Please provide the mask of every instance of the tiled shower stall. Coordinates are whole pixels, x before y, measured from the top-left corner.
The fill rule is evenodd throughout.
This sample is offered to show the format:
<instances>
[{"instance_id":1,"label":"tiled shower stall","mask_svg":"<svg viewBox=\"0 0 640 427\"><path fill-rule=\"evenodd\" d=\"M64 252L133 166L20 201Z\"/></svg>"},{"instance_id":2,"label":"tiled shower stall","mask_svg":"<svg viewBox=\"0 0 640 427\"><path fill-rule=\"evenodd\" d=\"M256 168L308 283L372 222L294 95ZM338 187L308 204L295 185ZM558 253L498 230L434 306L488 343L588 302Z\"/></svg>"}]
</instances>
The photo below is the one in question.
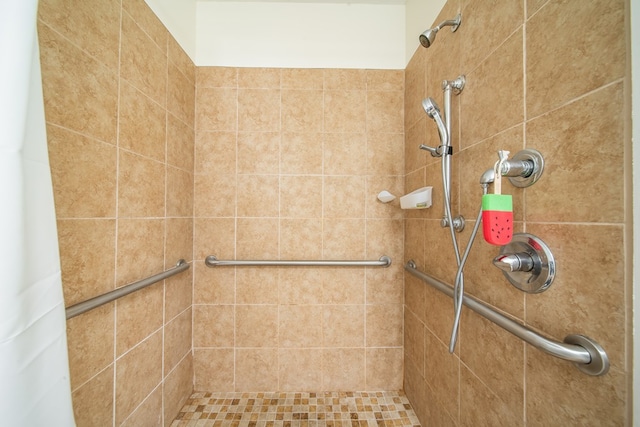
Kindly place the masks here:
<instances>
[{"instance_id":1,"label":"tiled shower stall","mask_svg":"<svg viewBox=\"0 0 640 427\"><path fill-rule=\"evenodd\" d=\"M630 186L629 90L627 0L448 1L437 21L463 12L464 23L455 34L443 34L429 50L418 48L405 70L301 69L196 67L142 0L39 1L39 32L48 137L58 225L66 306L169 268L182 257L192 265L186 272L68 321L69 354L75 415L78 425L169 425L192 391L293 392L405 390L423 425L570 425L595 420L601 425L630 424ZM558 264L557 280L546 293L526 296L511 286L490 263L498 249L478 240L466 268L467 291L513 318L560 340L569 333L585 333L600 342L610 355L611 371L603 377L587 377L569 364L542 353L467 310L463 313L460 340L455 355L446 353L452 316L452 301L404 272L403 263L412 258L423 271L452 284L456 265L448 232L440 227L442 207L439 162L417 146L438 146L436 127L422 111L421 100L430 95L442 106L441 80L466 74L467 86L453 101L453 207L469 220L459 239L466 244L480 200L479 175L495 163L497 149L535 148L545 156L546 169L539 183L528 189L504 188L513 194L516 229L539 235L554 251ZM394 259L390 268L206 268L204 258L210 254L225 259ZM402 212L397 201L382 205L375 197L382 189L400 195L425 185L434 185L434 206L426 210Z\"/></svg>"}]
</instances>

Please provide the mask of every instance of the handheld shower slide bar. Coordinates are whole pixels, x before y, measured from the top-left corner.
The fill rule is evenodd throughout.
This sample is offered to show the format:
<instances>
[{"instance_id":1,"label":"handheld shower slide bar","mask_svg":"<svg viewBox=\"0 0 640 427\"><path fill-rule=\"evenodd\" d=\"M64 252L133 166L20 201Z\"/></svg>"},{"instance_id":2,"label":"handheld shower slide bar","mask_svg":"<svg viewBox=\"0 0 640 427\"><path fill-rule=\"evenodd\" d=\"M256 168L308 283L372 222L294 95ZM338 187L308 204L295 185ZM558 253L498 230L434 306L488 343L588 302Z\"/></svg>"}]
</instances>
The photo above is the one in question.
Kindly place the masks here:
<instances>
[{"instance_id":1,"label":"handheld shower slide bar","mask_svg":"<svg viewBox=\"0 0 640 427\"><path fill-rule=\"evenodd\" d=\"M381 256L378 261L370 260L361 261L355 260L219 260L214 255L206 256L205 263L208 267L223 266L304 266L327 267L357 267L361 266L368 267L389 267L392 261L390 257L386 256Z\"/></svg>"},{"instance_id":2,"label":"handheld shower slide bar","mask_svg":"<svg viewBox=\"0 0 640 427\"><path fill-rule=\"evenodd\" d=\"M464 295L463 304L475 312L526 342L548 354L558 358L572 362L583 373L593 376L605 375L608 371L610 366L607 354L597 342L586 336L573 334L567 336L563 342L559 342L541 335L529 328L501 314L470 295ZM405 266L405 270L434 288L450 297L454 297L454 288L418 270L414 261L409 261Z\"/></svg>"}]
</instances>

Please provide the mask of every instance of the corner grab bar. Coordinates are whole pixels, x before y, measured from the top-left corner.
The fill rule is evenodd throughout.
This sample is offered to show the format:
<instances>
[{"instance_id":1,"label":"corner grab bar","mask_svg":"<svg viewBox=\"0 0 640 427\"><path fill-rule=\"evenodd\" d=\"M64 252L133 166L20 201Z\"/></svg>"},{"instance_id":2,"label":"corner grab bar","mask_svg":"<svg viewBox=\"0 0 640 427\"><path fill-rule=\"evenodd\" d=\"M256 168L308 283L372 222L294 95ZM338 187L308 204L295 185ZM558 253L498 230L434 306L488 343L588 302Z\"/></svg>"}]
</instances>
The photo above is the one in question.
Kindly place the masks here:
<instances>
[{"instance_id":1,"label":"corner grab bar","mask_svg":"<svg viewBox=\"0 0 640 427\"><path fill-rule=\"evenodd\" d=\"M81 314L146 287L179 273L189 268L191 265L181 258L174 267L165 271L133 283L123 286L114 290L68 307L65 311L67 320Z\"/></svg>"},{"instance_id":2,"label":"corner grab bar","mask_svg":"<svg viewBox=\"0 0 640 427\"><path fill-rule=\"evenodd\" d=\"M590 338L582 335L569 335L561 342L545 337L505 316L499 313L479 300L469 295L464 295L463 304L475 312L519 338L537 348L555 357L572 362L582 372L592 376L598 376L605 375L608 371L610 366L607 354L599 344ZM454 291L452 287L418 270L414 261L410 259L405 266L405 270L417 277L444 294L453 297Z\"/></svg>"},{"instance_id":3,"label":"corner grab bar","mask_svg":"<svg viewBox=\"0 0 640 427\"><path fill-rule=\"evenodd\" d=\"M354 266L387 267L391 265L392 259L386 255L381 257L377 261L369 260L362 261L352 260L219 260L214 255L206 256L205 263L208 267L223 266L322 266L345 267Z\"/></svg>"}]
</instances>

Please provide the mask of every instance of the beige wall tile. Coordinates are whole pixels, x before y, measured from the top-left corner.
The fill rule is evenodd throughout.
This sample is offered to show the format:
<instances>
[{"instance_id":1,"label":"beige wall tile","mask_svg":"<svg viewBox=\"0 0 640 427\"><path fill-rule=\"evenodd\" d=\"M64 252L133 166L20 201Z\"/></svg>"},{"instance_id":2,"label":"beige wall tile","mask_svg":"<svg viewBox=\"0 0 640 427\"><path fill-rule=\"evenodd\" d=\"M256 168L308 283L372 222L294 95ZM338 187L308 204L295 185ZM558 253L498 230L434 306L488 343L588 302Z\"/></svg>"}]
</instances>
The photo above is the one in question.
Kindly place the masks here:
<instances>
[{"instance_id":1,"label":"beige wall tile","mask_svg":"<svg viewBox=\"0 0 640 427\"><path fill-rule=\"evenodd\" d=\"M325 219L323 225L323 251L325 259L351 259L355 260L364 259L365 251L365 221L361 219ZM348 236L348 240L344 239Z\"/></svg>"},{"instance_id":2,"label":"beige wall tile","mask_svg":"<svg viewBox=\"0 0 640 427\"><path fill-rule=\"evenodd\" d=\"M196 95L196 106L195 124L198 134L203 131L234 131L238 129L238 114L237 110L238 92L235 86L231 88L225 87L220 88L203 86L198 88Z\"/></svg>"},{"instance_id":3,"label":"beige wall tile","mask_svg":"<svg viewBox=\"0 0 640 427\"><path fill-rule=\"evenodd\" d=\"M172 113L177 117L190 126L194 126L195 114L195 85L171 63L168 68L167 103L167 110Z\"/></svg>"},{"instance_id":4,"label":"beige wall tile","mask_svg":"<svg viewBox=\"0 0 640 427\"><path fill-rule=\"evenodd\" d=\"M157 387L145 399L121 425L124 427L135 427L147 423L150 425L162 425L163 419L163 394L162 387Z\"/></svg>"},{"instance_id":5,"label":"beige wall tile","mask_svg":"<svg viewBox=\"0 0 640 427\"><path fill-rule=\"evenodd\" d=\"M367 88L369 90L404 91L404 70L371 70L366 70Z\"/></svg>"},{"instance_id":6,"label":"beige wall tile","mask_svg":"<svg viewBox=\"0 0 640 427\"><path fill-rule=\"evenodd\" d=\"M162 281L146 288L133 293L117 300L116 305L116 356L119 357L145 339L163 325L163 307L164 287Z\"/></svg>"},{"instance_id":7,"label":"beige wall tile","mask_svg":"<svg viewBox=\"0 0 640 427\"><path fill-rule=\"evenodd\" d=\"M351 69L324 69L324 90L362 90L366 89L367 79L367 74L365 70Z\"/></svg>"},{"instance_id":8,"label":"beige wall tile","mask_svg":"<svg viewBox=\"0 0 640 427\"><path fill-rule=\"evenodd\" d=\"M187 125L171 114L167 114L167 163L190 172L194 172L194 152L195 136L193 128L193 123Z\"/></svg>"},{"instance_id":9,"label":"beige wall tile","mask_svg":"<svg viewBox=\"0 0 640 427\"><path fill-rule=\"evenodd\" d=\"M117 74L115 69L106 67L46 26L41 25L38 29L45 110L47 122L64 127L112 144L116 143L117 115Z\"/></svg>"},{"instance_id":10,"label":"beige wall tile","mask_svg":"<svg viewBox=\"0 0 640 427\"><path fill-rule=\"evenodd\" d=\"M321 348L323 331L322 326L322 316L323 310L321 305L281 305L279 311L279 347L284 348L308 348L310 347Z\"/></svg>"},{"instance_id":11,"label":"beige wall tile","mask_svg":"<svg viewBox=\"0 0 640 427\"><path fill-rule=\"evenodd\" d=\"M280 163L279 156L281 135L276 132L239 132L237 144L237 172L240 174L278 174L280 170ZM221 146L219 156L235 153L235 148L228 150L225 146L224 153ZM235 159L228 158L226 161L233 166ZM221 159L220 164L226 160Z\"/></svg>"},{"instance_id":12,"label":"beige wall tile","mask_svg":"<svg viewBox=\"0 0 640 427\"><path fill-rule=\"evenodd\" d=\"M164 219L120 219L118 223L116 269L116 286L122 286L161 272L164 268ZM145 245L140 245L140 241L144 241Z\"/></svg>"},{"instance_id":13,"label":"beige wall tile","mask_svg":"<svg viewBox=\"0 0 640 427\"><path fill-rule=\"evenodd\" d=\"M165 158L166 134L165 135L166 110L151 99L122 79L120 85L118 146L153 159L164 162ZM141 126L142 122L146 125Z\"/></svg>"},{"instance_id":14,"label":"beige wall tile","mask_svg":"<svg viewBox=\"0 0 640 427\"><path fill-rule=\"evenodd\" d=\"M368 132L379 132L398 133L403 132L404 122L404 118L403 114L404 104L403 92L399 91L375 91L369 90L367 93L367 120L366 127Z\"/></svg>"},{"instance_id":15,"label":"beige wall tile","mask_svg":"<svg viewBox=\"0 0 640 427\"><path fill-rule=\"evenodd\" d=\"M584 4L579 0L571 1L550 1L529 20L526 27L527 35L534 35L526 37L527 61L526 67L527 77L527 117L535 117L561 105L577 97L624 76L626 67L625 38L606 30L606 28L624 28L625 2L620 0L610 1L606 0L594 1ZM581 28L594 28L594 30L580 35Z\"/></svg>"},{"instance_id":16,"label":"beige wall tile","mask_svg":"<svg viewBox=\"0 0 640 427\"><path fill-rule=\"evenodd\" d=\"M193 356L189 353L171 373L165 377L165 381L163 389L164 397L164 425L167 427L175 418L194 390L193 377L194 368L193 363Z\"/></svg>"},{"instance_id":17,"label":"beige wall tile","mask_svg":"<svg viewBox=\"0 0 640 427\"><path fill-rule=\"evenodd\" d=\"M426 117L422 117L413 125L405 130L405 148L404 155L405 175L424 167L425 163L434 161L428 152L419 149L420 145L424 144L430 147L437 147L440 143L436 141L427 141L427 128ZM411 191L408 187L406 190Z\"/></svg>"},{"instance_id":18,"label":"beige wall tile","mask_svg":"<svg viewBox=\"0 0 640 427\"><path fill-rule=\"evenodd\" d=\"M402 313L403 309L401 304L376 304L366 306L366 347L397 347L402 346L403 340L403 318Z\"/></svg>"},{"instance_id":19,"label":"beige wall tile","mask_svg":"<svg viewBox=\"0 0 640 427\"><path fill-rule=\"evenodd\" d=\"M114 146L94 140L58 127L47 125L49 159L51 166L52 181L54 188L54 199L57 218L75 218L114 217L116 212L117 151Z\"/></svg>"},{"instance_id":20,"label":"beige wall tile","mask_svg":"<svg viewBox=\"0 0 640 427\"><path fill-rule=\"evenodd\" d=\"M115 399L116 403L115 418L117 424L121 424L162 380L162 332L157 332L116 361L116 370Z\"/></svg>"},{"instance_id":21,"label":"beige wall tile","mask_svg":"<svg viewBox=\"0 0 640 427\"><path fill-rule=\"evenodd\" d=\"M326 90L324 98L324 132L365 132L366 128L366 91L362 90L352 90L348 91L344 90Z\"/></svg>"},{"instance_id":22,"label":"beige wall tile","mask_svg":"<svg viewBox=\"0 0 640 427\"><path fill-rule=\"evenodd\" d=\"M368 133L367 138L367 163L366 170L368 175L402 175L404 172L404 133L387 133L386 128L383 133Z\"/></svg>"},{"instance_id":23,"label":"beige wall tile","mask_svg":"<svg viewBox=\"0 0 640 427\"><path fill-rule=\"evenodd\" d=\"M236 252L238 259L277 259L279 252L279 243L278 239L279 231L279 221L275 218L241 218L237 220L237 232L236 239L237 245Z\"/></svg>"},{"instance_id":24,"label":"beige wall tile","mask_svg":"<svg viewBox=\"0 0 640 427\"><path fill-rule=\"evenodd\" d=\"M198 261L195 267L195 278L193 290L194 296L194 302L197 304L234 304L236 301L235 297L236 289L234 268L216 267L213 268L206 266L204 262Z\"/></svg>"},{"instance_id":25,"label":"beige wall tile","mask_svg":"<svg viewBox=\"0 0 640 427\"><path fill-rule=\"evenodd\" d=\"M360 268L332 268L321 270L322 286L322 302L325 304L363 304L365 292L365 280L364 271Z\"/></svg>"},{"instance_id":26,"label":"beige wall tile","mask_svg":"<svg viewBox=\"0 0 640 427\"><path fill-rule=\"evenodd\" d=\"M460 329L460 356L462 361L504 404L512 412L516 419L522 419L522 410L524 402L524 381L525 373L524 369L525 345L523 341L469 310L463 310Z\"/></svg>"},{"instance_id":27,"label":"beige wall tile","mask_svg":"<svg viewBox=\"0 0 640 427\"><path fill-rule=\"evenodd\" d=\"M234 349L196 349L194 351L194 373L196 371L194 389L200 390L235 391L234 374L235 370Z\"/></svg>"},{"instance_id":28,"label":"beige wall tile","mask_svg":"<svg viewBox=\"0 0 640 427\"><path fill-rule=\"evenodd\" d=\"M541 8L544 4L548 2L550 0L529 0L526 2L527 12L527 18L529 18Z\"/></svg>"},{"instance_id":29,"label":"beige wall tile","mask_svg":"<svg viewBox=\"0 0 640 427\"><path fill-rule=\"evenodd\" d=\"M166 42L161 48L132 20L128 14L123 14L122 19L121 72L121 77L146 94L161 105L166 107L167 65Z\"/></svg>"},{"instance_id":30,"label":"beige wall tile","mask_svg":"<svg viewBox=\"0 0 640 427\"><path fill-rule=\"evenodd\" d=\"M460 394L461 398L460 407L460 424L465 426L486 425L499 425L520 426L524 425L524 419L523 406L511 406L495 394L479 379L468 369L462 364L461 371L461 379Z\"/></svg>"},{"instance_id":31,"label":"beige wall tile","mask_svg":"<svg viewBox=\"0 0 640 427\"><path fill-rule=\"evenodd\" d=\"M108 304L68 320L67 325L68 348L71 383L71 389L75 390L108 366L113 363L114 345L114 304Z\"/></svg>"},{"instance_id":32,"label":"beige wall tile","mask_svg":"<svg viewBox=\"0 0 640 427\"><path fill-rule=\"evenodd\" d=\"M67 307L93 297L110 291L115 288L113 271L115 267L115 229L116 225L114 220L90 220L58 220L57 225L63 287L65 303Z\"/></svg>"},{"instance_id":33,"label":"beige wall tile","mask_svg":"<svg viewBox=\"0 0 640 427\"><path fill-rule=\"evenodd\" d=\"M214 219L212 218L196 218L194 221L194 258L197 260L203 260L209 255L214 255L220 259L235 259L235 220L227 218Z\"/></svg>"},{"instance_id":34,"label":"beige wall tile","mask_svg":"<svg viewBox=\"0 0 640 427\"><path fill-rule=\"evenodd\" d=\"M345 391L358 390L364 389L366 380L364 372L365 364L365 352L364 348L343 348L329 349L325 348L322 353L323 359L323 390Z\"/></svg>"},{"instance_id":35,"label":"beige wall tile","mask_svg":"<svg viewBox=\"0 0 640 427\"><path fill-rule=\"evenodd\" d=\"M166 325L164 335L164 376L168 375L191 350L192 326L192 312L189 308Z\"/></svg>"},{"instance_id":36,"label":"beige wall tile","mask_svg":"<svg viewBox=\"0 0 640 427\"><path fill-rule=\"evenodd\" d=\"M119 157L118 178L118 215L126 217L163 217L165 210L165 165L161 163L120 149Z\"/></svg>"},{"instance_id":37,"label":"beige wall tile","mask_svg":"<svg viewBox=\"0 0 640 427\"><path fill-rule=\"evenodd\" d=\"M282 82L282 89L300 89L311 90L318 89L322 90L324 86L324 70L320 69L283 69L281 74Z\"/></svg>"},{"instance_id":38,"label":"beige wall tile","mask_svg":"<svg viewBox=\"0 0 640 427\"><path fill-rule=\"evenodd\" d=\"M237 208L236 213L237 217L277 217L279 213L279 177L276 175L238 175L237 180ZM218 203L222 202L218 199Z\"/></svg>"},{"instance_id":39,"label":"beige wall tile","mask_svg":"<svg viewBox=\"0 0 640 427\"><path fill-rule=\"evenodd\" d=\"M210 132L198 131L195 146L195 174L235 174L238 169L236 169L236 158L237 154L236 145L238 141L238 151L242 146L242 133L236 142L236 132ZM243 173L250 173L247 171L239 170Z\"/></svg>"},{"instance_id":40,"label":"beige wall tile","mask_svg":"<svg viewBox=\"0 0 640 427\"><path fill-rule=\"evenodd\" d=\"M366 350L366 390L403 390L402 376L395 374L403 370L403 351L401 347L396 348L371 348Z\"/></svg>"},{"instance_id":41,"label":"beige wall tile","mask_svg":"<svg viewBox=\"0 0 640 427\"><path fill-rule=\"evenodd\" d=\"M237 347L277 347L278 343L278 307L275 305L236 305L236 331L235 343Z\"/></svg>"},{"instance_id":42,"label":"beige wall tile","mask_svg":"<svg viewBox=\"0 0 640 427\"><path fill-rule=\"evenodd\" d=\"M533 186L527 190L527 204L526 219L530 221L559 221L621 223L624 219L624 175L619 172L624 168L624 111L623 84L619 83L600 90L527 123L527 146L535 147L546 155L545 170L539 186ZM592 114L596 111L606 111L608 114ZM591 117L586 122L583 117Z\"/></svg>"},{"instance_id":43,"label":"beige wall tile","mask_svg":"<svg viewBox=\"0 0 640 427\"><path fill-rule=\"evenodd\" d=\"M290 268L278 268L279 280L279 304L321 304L323 301L323 283L322 274L323 270L320 268Z\"/></svg>"},{"instance_id":44,"label":"beige wall tile","mask_svg":"<svg viewBox=\"0 0 640 427\"><path fill-rule=\"evenodd\" d=\"M310 176L292 176L280 176L280 216L286 218L321 218L322 214L322 177Z\"/></svg>"},{"instance_id":45,"label":"beige wall tile","mask_svg":"<svg viewBox=\"0 0 640 427\"><path fill-rule=\"evenodd\" d=\"M560 339L568 334L579 333L596 339L606 350L612 366L623 369L625 355L625 324L624 253L620 243L623 239L623 227L617 225L549 224L530 224L527 231L541 237L552 250L557 264L557 274L551 287L545 293L526 296L526 319L528 324ZM585 268L582 264L570 261L578 258L588 260L589 264L598 268ZM567 307L578 307L581 309L560 310L560 301ZM621 332L612 334L613 330Z\"/></svg>"},{"instance_id":46,"label":"beige wall tile","mask_svg":"<svg viewBox=\"0 0 640 427\"><path fill-rule=\"evenodd\" d=\"M108 367L79 388L73 391L72 396L74 414L75 420L78 425L113 425L113 364Z\"/></svg>"},{"instance_id":47,"label":"beige wall tile","mask_svg":"<svg viewBox=\"0 0 640 427\"><path fill-rule=\"evenodd\" d=\"M527 352L527 375L526 392L527 396L526 407L527 421L535 425L543 425L552 423L561 424L581 424L590 423L596 420L603 425L623 425L627 422L625 406L628 396L625 374L614 368L603 377L593 377L583 374L570 364L533 349ZM551 407L558 409L550 411Z\"/></svg>"},{"instance_id":48,"label":"beige wall tile","mask_svg":"<svg viewBox=\"0 0 640 427\"><path fill-rule=\"evenodd\" d=\"M237 109L238 113L238 131L254 131L271 132L280 130L281 100L281 94L280 90L270 89L239 89Z\"/></svg>"},{"instance_id":49,"label":"beige wall tile","mask_svg":"<svg viewBox=\"0 0 640 427\"><path fill-rule=\"evenodd\" d=\"M165 324L186 309L192 304L193 284L193 275L194 263L192 263L190 268L176 276L174 276L165 280Z\"/></svg>"},{"instance_id":50,"label":"beige wall tile","mask_svg":"<svg viewBox=\"0 0 640 427\"><path fill-rule=\"evenodd\" d=\"M118 66L120 23L120 8L117 1L89 1L77 3L54 0L39 1L38 10L38 17L52 29L59 33L110 69L115 70Z\"/></svg>"},{"instance_id":51,"label":"beige wall tile","mask_svg":"<svg viewBox=\"0 0 640 427\"><path fill-rule=\"evenodd\" d=\"M279 389L283 391L308 391L312 392L318 390L318 385L322 383L322 352L317 349L305 349L281 348L279 351Z\"/></svg>"},{"instance_id":52,"label":"beige wall tile","mask_svg":"<svg viewBox=\"0 0 640 427\"><path fill-rule=\"evenodd\" d=\"M423 323L414 314L409 311L404 311L404 348L405 358L410 360L420 376L425 377L425 328Z\"/></svg>"},{"instance_id":53,"label":"beige wall tile","mask_svg":"<svg viewBox=\"0 0 640 427\"><path fill-rule=\"evenodd\" d=\"M189 217L193 215L194 197L193 191L194 185L194 176L190 173L180 169L175 168L171 166L166 166L166 215L169 217Z\"/></svg>"},{"instance_id":54,"label":"beige wall tile","mask_svg":"<svg viewBox=\"0 0 640 427\"><path fill-rule=\"evenodd\" d=\"M287 89L282 91L282 97L281 101L282 105L282 130L288 132L320 132L323 128L323 92L320 90L299 90Z\"/></svg>"},{"instance_id":55,"label":"beige wall tile","mask_svg":"<svg viewBox=\"0 0 640 427\"><path fill-rule=\"evenodd\" d=\"M449 353L448 348L427 330L425 334L425 351L428 356L425 362L425 377L427 381L437 393L437 401L449 415L456 419L459 409L459 402L457 398L459 392L460 370L459 366L460 364L458 357Z\"/></svg>"},{"instance_id":56,"label":"beige wall tile","mask_svg":"<svg viewBox=\"0 0 640 427\"><path fill-rule=\"evenodd\" d=\"M379 268L366 269L366 303L370 304L381 303L403 303L404 299L404 288L403 284L404 272L402 261L402 257L396 259L392 259L392 266L383 269Z\"/></svg>"},{"instance_id":57,"label":"beige wall tile","mask_svg":"<svg viewBox=\"0 0 640 427\"><path fill-rule=\"evenodd\" d=\"M244 88L279 89L281 85L281 70L274 68L238 68L238 88Z\"/></svg>"},{"instance_id":58,"label":"beige wall tile","mask_svg":"<svg viewBox=\"0 0 640 427\"><path fill-rule=\"evenodd\" d=\"M280 255L281 259L290 259L313 260L322 258L322 223L317 219L280 219Z\"/></svg>"},{"instance_id":59,"label":"beige wall tile","mask_svg":"<svg viewBox=\"0 0 640 427\"><path fill-rule=\"evenodd\" d=\"M355 133L325 133L324 138L323 154L324 170L325 175L362 175L367 173L367 165L366 161L368 156L367 137L365 134Z\"/></svg>"},{"instance_id":60,"label":"beige wall tile","mask_svg":"<svg viewBox=\"0 0 640 427\"><path fill-rule=\"evenodd\" d=\"M155 43L162 51L166 52L168 32L162 23L149 7L143 0L122 0L122 7L136 23Z\"/></svg>"},{"instance_id":61,"label":"beige wall tile","mask_svg":"<svg viewBox=\"0 0 640 427\"><path fill-rule=\"evenodd\" d=\"M500 0L496 1L481 0L483 1L471 1L463 11L463 23L454 36L460 40L462 68L467 72L473 70L509 37L516 29L522 25L524 20L524 1Z\"/></svg>"},{"instance_id":62,"label":"beige wall tile","mask_svg":"<svg viewBox=\"0 0 640 427\"><path fill-rule=\"evenodd\" d=\"M404 116L405 120L404 131L410 128L419 120L424 118L425 114L422 105L422 101L426 96L426 61L427 50L420 47L412 57L405 69Z\"/></svg>"},{"instance_id":63,"label":"beige wall tile","mask_svg":"<svg viewBox=\"0 0 640 427\"><path fill-rule=\"evenodd\" d=\"M238 71L239 69L231 67L213 67L203 66L201 67L196 67L196 85L199 91L202 88L218 88L227 87L238 88Z\"/></svg>"},{"instance_id":64,"label":"beige wall tile","mask_svg":"<svg viewBox=\"0 0 640 427\"><path fill-rule=\"evenodd\" d=\"M236 269L236 300L238 304L278 304L278 273L275 269L256 267L245 267ZM215 287L221 287L218 283Z\"/></svg>"},{"instance_id":65,"label":"beige wall tile","mask_svg":"<svg viewBox=\"0 0 640 427\"><path fill-rule=\"evenodd\" d=\"M193 305L193 347L204 347L233 348L235 343L234 336L234 314L235 310L233 305ZM200 363L198 357L196 357L195 364Z\"/></svg>"},{"instance_id":66,"label":"beige wall tile","mask_svg":"<svg viewBox=\"0 0 640 427\"><path fill-rule=\"evenodd\" d=\"M365 205L364 201L365 187L365 178L362 176L325 176L323 184L323 218L363 218L365 213Z\"/></svg>"},{"instance_id":67,"label":"beige wall tile","mask_svg":"<svg viewBox=\"0 0 640 427\"><path fill-rule=\"evenodd\" d=\"M236 386L237 390L250 391L268 391L278 389L278 349L236 349ZM261 375L256 375L257 371Z\"/></svg>"},{"instance_id":68,"label":"beige wall tile","mask_svg":"<svg viewBox=\"0 0 640 427\"><path fill-rule=\"evenodd\" d=\"M478 142L496 133L522 122L524 118L523 79L523 65L522 40L523 34L520 29L512 35L477 68L472 72L466 75L466 85L460 103L460 114L462 126L461 133L462 141L469 144Z\"/></svg>"},{"instance_id":69,"label":"beige wall tile","mask_svg":"<svg viewBox=\"0 0 640 427\"><path fill-rule=\"evenodd\" d=\"M165 267L174 267L179 260L183 259L188 262L193 259L193 222L191 218L166 218L165 257Z\"/></svg>"},{"instance_id":70,"label":"beige wall tile","mask_svg":"<svg viewBox=\"0 0 640 427\"><path fill-rule=\"evenodd\" d=\"M194 187L194 213L196 217L233 217L236 213L237 197L239 197L236 179L236 175L217 174L211 175L196 175ZM252 207L249 201L245 201L249 208L258 209L258 207ZM247 198L247 194L243 194L242 198Z\"/></svg>"},{"instance_id":71,"label":"beige wall tile","mask_svg":"<svg viewBox=\"0 0 640 427\"><path fill-rule=\"evenodd\" d=\"M322 323L324 347L363 347L365 335L364 327L365 327L364 309L364 305L325 305L323 310Z\"/></svg>"},{"instance_id":72,"label":"beige wall tile","mask_svg":"<svg viewBox=\"0 0 640 427\"><path fill-rule=\"evenodd\" d=\"M195 85L196 79L196 67L191 60L171 34L169 34L168 41L168 54L169 62L175 65L181 73L183 73L187 79Z\"/></svg>"},{"instance_id":73,"label":"beige wall tile","mask_svg":"<svg viewBox=\"0 0 640 427\"><path fill-rule=\"evenodd\" d=\"M322 134L316 133L303 133L283 132L280 150L280 174L321 174L323 170L323 157Z\"/></svg>"}]
</instances>

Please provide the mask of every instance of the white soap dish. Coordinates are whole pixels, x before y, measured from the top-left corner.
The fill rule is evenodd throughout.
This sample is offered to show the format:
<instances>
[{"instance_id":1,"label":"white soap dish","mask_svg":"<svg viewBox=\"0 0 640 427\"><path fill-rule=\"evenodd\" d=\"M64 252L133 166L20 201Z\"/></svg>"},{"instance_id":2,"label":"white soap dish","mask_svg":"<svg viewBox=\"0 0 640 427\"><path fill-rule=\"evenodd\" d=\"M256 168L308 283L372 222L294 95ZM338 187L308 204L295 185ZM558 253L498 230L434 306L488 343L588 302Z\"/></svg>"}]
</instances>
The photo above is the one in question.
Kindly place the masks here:
<instances>
[{"instance_id":1,"label":"white soap dish","mask_svg":"<svg viewBox=\"0 0 640 427\"><path fill-rule=\"evenodd\" d=\"M432 186L420 188L404 196L400 197L401 207L403 209L424 209L430 207L432 204Z\"/></svg>"}]
</instances>

